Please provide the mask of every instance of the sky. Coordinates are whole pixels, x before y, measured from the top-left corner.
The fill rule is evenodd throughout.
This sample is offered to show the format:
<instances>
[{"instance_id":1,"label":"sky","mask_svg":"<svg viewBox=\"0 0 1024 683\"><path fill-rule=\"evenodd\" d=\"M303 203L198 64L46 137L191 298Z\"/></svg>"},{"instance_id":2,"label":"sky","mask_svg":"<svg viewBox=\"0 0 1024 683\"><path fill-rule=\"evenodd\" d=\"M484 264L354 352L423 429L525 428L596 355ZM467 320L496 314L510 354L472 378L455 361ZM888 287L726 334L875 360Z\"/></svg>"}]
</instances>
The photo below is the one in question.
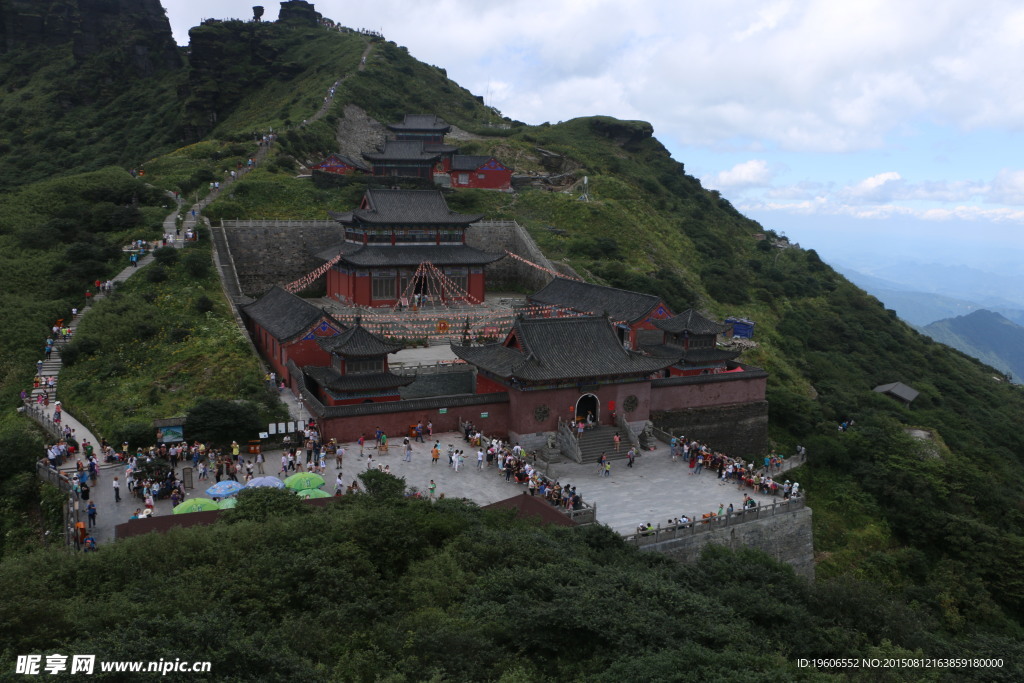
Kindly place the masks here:
<instances>
[{"instance_id":1,"label":"sky","mask_svg":"<svg viewBox=\"0 0 1024 683\"><path fill-rule=\"evenodd\" d=\"M1018 66L1024 62L1024 5L1015 2L922 0L840 2L784 0L739 1L509 0L500 3L471 0L379 0L363 3L321 0L315 9L345 26L378 30L422 61L445 68L449 76L510 118L532 124L598 114L652 122L656 137L707 187L718 190L742 212L830 260L871 272L873 265L913 261L997 272L1024 280L1024 93ZM163 0L178 44L187 44L187 30L207 18L251 18L252 0ZM279 2L265 2L265 20L276 19Z\"/></svg>"}]
</instances>

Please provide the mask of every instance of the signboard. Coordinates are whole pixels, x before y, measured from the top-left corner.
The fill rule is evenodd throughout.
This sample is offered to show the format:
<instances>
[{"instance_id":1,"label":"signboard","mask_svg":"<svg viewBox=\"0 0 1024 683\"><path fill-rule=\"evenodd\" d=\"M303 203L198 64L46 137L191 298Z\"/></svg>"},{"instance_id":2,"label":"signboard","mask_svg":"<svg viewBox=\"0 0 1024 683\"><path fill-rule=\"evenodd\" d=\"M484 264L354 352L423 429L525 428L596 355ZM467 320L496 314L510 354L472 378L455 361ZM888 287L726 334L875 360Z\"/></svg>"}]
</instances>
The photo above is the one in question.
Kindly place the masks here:
<instances>
[{"instance_id":1,"label":"signboard","mask_svg":"<svg viewBox=\"0 0 1024 683\"><path fill-rule=\"evenodd\" d=\"M447 414L447 408L442 408L440 409L439 410L439 414Z\"/></svg>"},{"instance_id":2,"label":"signboard","mask_svg":"<svg viewBox=\"0 0 1024 683\"><path fill-rule=\"evenodd\" d=\"M284 422L279 422L281 423L277 423L277 432L280 433L286 433L286 427Z\"/></svg>"},{"instance_id":3,"label":"signboard","mask_svg":"<svg viewBox=\"0 0 1024 683\"><path fill-rule=\"evenodd\" d=\"M270 423L268 427L267 433L270 434L277 434L278 432L276 423Z\"/></svg>"},{"instance_id":4,"label":"signboard","mask_svg":"<svg viewBox=\"0 0 1024 683\"><path fill-rule=\"evenodd\" d=\"M261 439L266 439L269 437L269 433L267 432L260 432L259 435Z\"/></svg>"},{"instance_id":5,"label":"signboard","mask_svg":"<svg viewBox=\"0 0 1024 683\"><path fill-rule=\"evenodd\" d=\"M481 412L480 414L480 418L488 418L489 416L489 412Z\"/></svg>"},{"instance_id":6,"label":"signboard","mask_svg":"<svg viewBox=\"0 0 1024 683\"><path fill-rule=\"evenodd\" d=\"M166 426L157 430L157 442L162 443L171 443L184 441L183 430L182 424L177 426Z\"/></svg>"}]
</instances>

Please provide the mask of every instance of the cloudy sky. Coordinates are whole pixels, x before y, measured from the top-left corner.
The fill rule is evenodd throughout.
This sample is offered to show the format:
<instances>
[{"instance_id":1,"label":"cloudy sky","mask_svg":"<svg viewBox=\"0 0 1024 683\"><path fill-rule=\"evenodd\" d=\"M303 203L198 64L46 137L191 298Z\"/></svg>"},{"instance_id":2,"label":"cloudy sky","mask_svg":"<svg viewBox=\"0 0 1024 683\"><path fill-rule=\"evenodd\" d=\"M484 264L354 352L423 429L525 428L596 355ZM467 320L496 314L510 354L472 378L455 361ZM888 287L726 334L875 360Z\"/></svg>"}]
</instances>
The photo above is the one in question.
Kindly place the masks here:
<instances>
[{"instance_id":1,"label":"cloudy sky","mask_svg":"<svg viewBox=\"0 0 1024 683\"><path fill-rule=\"evenodd\" d=\"M657 136L689 172L731 200L741 211L833 260L853 264L904 258L984 267L1024 277L1024 91L1017 76L1024 61L1024 6L1017 2L920 0L842 2L785 0L680 2L585 0L479 2L468 0L377 0L373 2L322 0L314 4L321 13L345 25L379 30L423 61L447 68L448 75L512 118L533 124L595 114L651 121ZM205 18L251 17L252 0L164 0L179 45L187 43L187 29ZM276 18L278 2L264 2L267 20Z\"/></svg>"}]
</instances>

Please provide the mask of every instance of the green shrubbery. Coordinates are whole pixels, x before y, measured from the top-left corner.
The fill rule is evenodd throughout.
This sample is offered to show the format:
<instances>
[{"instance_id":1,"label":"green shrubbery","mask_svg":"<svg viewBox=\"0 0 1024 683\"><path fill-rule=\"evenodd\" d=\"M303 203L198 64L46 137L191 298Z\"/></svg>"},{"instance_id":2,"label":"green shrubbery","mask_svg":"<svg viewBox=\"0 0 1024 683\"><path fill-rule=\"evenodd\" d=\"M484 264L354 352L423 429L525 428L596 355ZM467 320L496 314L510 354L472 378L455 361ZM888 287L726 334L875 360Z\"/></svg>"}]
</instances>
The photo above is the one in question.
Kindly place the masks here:
<instances>
[{"instance_id":1,"label":"green shrubbery","mask_svg":"<svg viewBox=\"0 0 1024 683\"><path fill-rule=\"evenodd\" d=\"M95 555L76 557L54 551L0 565L0 591L27 596L9 604L3 615L9 646L0 665L12 667L14 654L55 651L90 652L105 660L180 655L183 646L191 658L212 660L214 672L228 670L240 680L352 679L363 680L679 680L680 672L699 680L786 680L820 676L815 669L798 669L797 658L872 657L1001 657L1000 677L1012 681L1024 675L1021 642L985 631L949 632L924 609L891 600L885 589L855 578L809 584L761 553L710 548L690 566L628 547L613 532L600 526L568 529L518 521L507 511L484 511L457 501L430 502L391 496L352 495L321 508L305 505L290 491L259 489L243 492L236 507L215 525L141 536L102 547ZM304 629L313 613L331 629ZM52 623L73 623L79 627L57 633ZM313 603L299 586L317 586Z\"/></svg>"}]
</instances>

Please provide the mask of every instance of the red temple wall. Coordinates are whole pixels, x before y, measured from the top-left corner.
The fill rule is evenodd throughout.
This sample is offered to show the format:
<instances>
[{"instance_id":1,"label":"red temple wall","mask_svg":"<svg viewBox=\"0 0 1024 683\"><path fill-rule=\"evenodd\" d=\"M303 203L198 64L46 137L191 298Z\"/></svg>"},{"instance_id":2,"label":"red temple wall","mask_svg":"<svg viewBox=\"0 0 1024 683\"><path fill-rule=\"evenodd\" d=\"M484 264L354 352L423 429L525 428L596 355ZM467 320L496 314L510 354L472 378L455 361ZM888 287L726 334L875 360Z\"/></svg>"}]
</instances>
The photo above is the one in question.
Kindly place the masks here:
<instances>
[{"instance_id":1,"label":"red temple wall","mask_svg":"<svg viewBox=\"0 0 1024 683\"><path fill-rule=\"evenodd\" d=\"M651 411L668 411L681 409L762 401L765 400L767 377L762 377L736 379L732 381L712 381L704 383L686 384L673 386L651 387Z\"/></svg>"},{"instance_id":2,"label":"red temple wall","mask_svg":"<svg viewBox=\"0 0 1024 683\"><path fill-rule=\"evenodd\" d=\"M326 438L336 438L341 443L355 444L360 434L365 434L368 444L372 444L376 428L381 427L388 435L391 442L390 454L401 458L401 438L408 433L409 428L421 421L425 425L432 420L434 433L459 431L459 420L471 421L488 434L508 434L509 403L494 403L452 408L445 414L441 414L438 409L404 411L387 414L326 418L321 421ZM487 413L488 417L482 418L481 413ZM454 445L460 448L461 440Z\"/></svg>"},{"instance_id":3,"label":"red temple wall","mask_svg":"<svg viewBox=\"0 0 1024 683\"><path fill-rule=\"evenodd\" d=\"M462 171L455 171L451 172L451 183L453 187L461 187L483 189L493 189L506 190L511 187L511 180L512 174L511 170L476 170L468 172ZM468 181L464 183L460 182L460 174L465 174ZM481 175L485 176L482 178L478 177Z\"/></svg>"},{"instance_id":4,"label":"red temple wall","mask_svg":"<svg viewBox=\"0 0 1024 683\"><path fill-rule=\"evenodd\" d=\"M648 420L651 408L651 388L648 380L640 382L612 385L602 385L593 391L582 391L576 388L557 389L525 392L513 390L509 391L511 412L510 429L519 433L531 433L557 430L557 418L574 419L577 400L587 393L596 394L600 404L597 418L601 425L614 425L612 411L618 414L623 412L623 403L629 395L637 396L637 408L625 415L629 421ZM548 407L549 415L546 420L538 422L535 415L538 407L542 405ZM614 409L609 407L614 401Z\"/></svg>"},{"instance_id":5,"label":"red temple wall","mask_svg":"<svg viewBox=\"0 0 1024 683\"><path fill-rule=\"evenodd\" d=\"M508 391L507 387L483 375L478 373L477 375L475 393L482 394Z\"/></svg>"}]
</instances>

